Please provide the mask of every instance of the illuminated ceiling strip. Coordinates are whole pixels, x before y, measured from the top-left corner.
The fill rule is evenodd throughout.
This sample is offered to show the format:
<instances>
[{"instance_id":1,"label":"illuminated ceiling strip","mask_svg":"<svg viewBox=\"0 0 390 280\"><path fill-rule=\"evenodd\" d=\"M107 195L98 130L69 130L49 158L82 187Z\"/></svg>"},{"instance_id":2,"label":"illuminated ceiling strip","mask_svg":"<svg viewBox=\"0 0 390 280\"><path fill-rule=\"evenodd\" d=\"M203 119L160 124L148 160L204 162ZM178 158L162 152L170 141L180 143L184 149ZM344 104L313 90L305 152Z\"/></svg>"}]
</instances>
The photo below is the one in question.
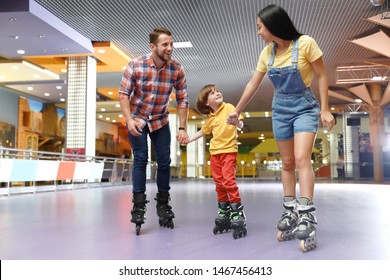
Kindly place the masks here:
<instances>
[{"instance_id":1,"label":"illuminated ceiling strip","mask_svg":"<svg viewBox=\"0 0 390 280\"><path fill-rule=\"evenodd\" d=\"M336 84L343 84L375 82L382 82L390 80L390 67L386 65L376 65L371 64L367 65L342 66L336 67Z\"/></svg>"}]
</instances>

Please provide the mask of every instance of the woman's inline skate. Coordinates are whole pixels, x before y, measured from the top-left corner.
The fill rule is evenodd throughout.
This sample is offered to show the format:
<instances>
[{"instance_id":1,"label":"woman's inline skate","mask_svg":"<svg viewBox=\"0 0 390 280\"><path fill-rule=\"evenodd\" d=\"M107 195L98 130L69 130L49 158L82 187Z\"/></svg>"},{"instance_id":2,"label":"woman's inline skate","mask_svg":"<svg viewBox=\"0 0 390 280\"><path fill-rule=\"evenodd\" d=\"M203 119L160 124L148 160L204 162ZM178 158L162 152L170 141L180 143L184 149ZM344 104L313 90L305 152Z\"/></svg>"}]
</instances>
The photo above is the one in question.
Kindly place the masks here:
<instances>
[{"instance_id":1,"label":"woman's inline skate","mask_svg":"<svg viewBox=\"0 0 390 280\"><path fill-rule=\"evenodd\" d=\"M317 247L316 232L317 226L317 222L315 214L316 209L313 202L306 198L299 198L298 201L298 211L299 219L297 228L293 232L296 238L300 239L300 248L302 252L306 252L311 250Z\"/></svg>"},{"instance_id":2,"label":"woman's inline skate","mask_svg":"<svg viewBox=\"0 0 390 280\"><path fill-rule=\"evenodd\" d=\"M297 208L298 204L297 200L293 197L286 196L282 199L284 200L283 206L285 210L284 211L280 219L277 224L277 230L278 228L277 236L277 240L280 241L292 240L294 237L293 230L297 227L298 221L298 217Z\"/></svg>"}]
</instances>

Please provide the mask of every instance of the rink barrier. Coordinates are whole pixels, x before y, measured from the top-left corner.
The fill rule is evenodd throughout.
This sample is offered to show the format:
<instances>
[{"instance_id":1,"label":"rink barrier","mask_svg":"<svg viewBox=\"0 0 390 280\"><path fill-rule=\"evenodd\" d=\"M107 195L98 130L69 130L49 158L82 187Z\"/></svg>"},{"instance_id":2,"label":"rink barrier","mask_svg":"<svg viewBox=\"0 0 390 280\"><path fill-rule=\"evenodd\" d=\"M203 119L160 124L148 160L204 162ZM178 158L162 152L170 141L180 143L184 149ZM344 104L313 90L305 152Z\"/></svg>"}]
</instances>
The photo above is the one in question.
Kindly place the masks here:
<instances>
[{"instance_id":1,"label":"rink barrier","mask_svg":"<svg viewBox=\"0 0 390 280\"><path fill-rule=\"evenodd\" d=\"M0 148L0 195L9 195L15 193L33 193L41 191L54 191L66 189L83 188L87 188L93 186L113 185L118 182L129 184L131 177L132 160L129 159L68 154L39 151Z\"/></svg>"}]
</instances>

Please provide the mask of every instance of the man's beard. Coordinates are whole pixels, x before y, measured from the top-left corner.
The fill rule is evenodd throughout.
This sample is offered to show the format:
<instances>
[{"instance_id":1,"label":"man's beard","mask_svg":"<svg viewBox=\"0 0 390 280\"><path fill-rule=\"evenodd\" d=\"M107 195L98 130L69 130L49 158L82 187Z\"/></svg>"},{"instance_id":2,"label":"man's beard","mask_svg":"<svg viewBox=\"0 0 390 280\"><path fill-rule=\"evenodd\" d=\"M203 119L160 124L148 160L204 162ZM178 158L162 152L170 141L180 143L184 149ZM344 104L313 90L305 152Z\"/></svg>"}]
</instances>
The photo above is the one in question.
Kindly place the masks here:
<instances>
[{"instance_id":1,"label":"man's beard","mask_svg":"<svg viewBox=\"0 0 390 280\"><path fill-rule=\"evenodd\" d=\"M159 54L158 50L156 53L156 54L159 59L165 62L168 62L170 60L172 53L170 55L164 54L166 53ZM169 56L168 57L168 58L165 57Z\"/></svg>"}]
</instances>

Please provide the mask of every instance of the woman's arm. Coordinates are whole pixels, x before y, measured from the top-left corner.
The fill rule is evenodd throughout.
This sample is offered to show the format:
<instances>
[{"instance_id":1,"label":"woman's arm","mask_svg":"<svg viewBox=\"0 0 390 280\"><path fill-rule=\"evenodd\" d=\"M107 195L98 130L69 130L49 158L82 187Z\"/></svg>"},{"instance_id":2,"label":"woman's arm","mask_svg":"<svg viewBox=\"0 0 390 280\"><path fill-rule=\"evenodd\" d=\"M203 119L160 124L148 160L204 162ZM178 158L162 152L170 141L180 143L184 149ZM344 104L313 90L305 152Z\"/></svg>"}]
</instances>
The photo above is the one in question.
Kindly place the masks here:
<instances>
[{"instance_id":1,"label":"woman's arm","mask_svg":"<svg viewBox=\"0 0 390 280\"><path fill-rule=\"evenodd\" d=\"M227 120L229 124L237 125L238 123L238 117L242 111L253 97L257 91L266 73L255 71L255 72L251 79L247 84L243 93L236 107L235 111L228 115Z\"/></svg>"},{"instance_id":2,"label":"woman's arm","mask_svg":"<svg viewBox=\"0 0 390 280\"><path fill-rule=\"evenodd\" d=\"M319 58L311 63L314 73L318 80L320 95L321 110L320 112L321 116L321 120L323 124L326 129L331 130L335 122L333 115L330 113L328 103L328 82L326 72L324 66L322 57Z\"/></svg>"}]
</instances>

